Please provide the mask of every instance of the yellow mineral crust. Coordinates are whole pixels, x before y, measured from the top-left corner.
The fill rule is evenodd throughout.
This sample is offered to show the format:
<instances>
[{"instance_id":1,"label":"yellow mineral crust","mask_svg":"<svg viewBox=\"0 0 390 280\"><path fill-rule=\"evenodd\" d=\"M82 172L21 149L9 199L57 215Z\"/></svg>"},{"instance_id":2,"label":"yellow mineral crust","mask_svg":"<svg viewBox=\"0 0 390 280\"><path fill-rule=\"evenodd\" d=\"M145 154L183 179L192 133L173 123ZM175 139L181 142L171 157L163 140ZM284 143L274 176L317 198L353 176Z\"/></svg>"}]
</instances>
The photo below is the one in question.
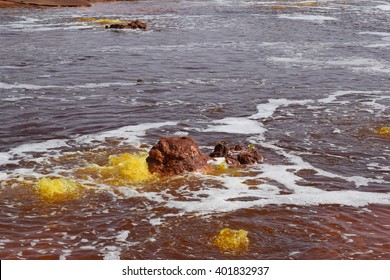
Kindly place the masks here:
<instances>
[{"instance_id":1,"label":"yellow mineral crust","mask_svg":"<svg viewBox=\"0 0 390 280\"><path fill-rule=\"evenodd\" d=\"M143 154L137 153L133 154L125 153L121 155L111 156L109 158L108 164L104 166L92 165L86 168L78 170L78 173L89 176L98 182L113 186L122 186L135 183L146 182L157 178L149 172L148 165L146 161L147 154Z\"/></svg>"},{"instance_id":2,"label":"yellow mineral crust","mask_svg":"<svg viewBox=\"0 0 390 280\"><path fill-rule=\"evenodd\" d=\"M227 251L238 252L247 250L249 245L249 240L247 236L248 232L244 230L240 229L238 230L234 230L227 228L221 230L219 234L214 240L214 244L222 251Z\"/></svg>"},{"instance_id":3,"label":"yellow mineral crust","mask_svg":"<svg viewBox=\"0 0 390 280\"><path fill-rule=\"evenodd\" d=\"M117 19L113 19L103 18L99 19L91 17L81 17L75 19L80 22L84 22L95 23L103 25L114 24L124 24L127 22L124 20Z\"/></svg>"},{"instance_id":4,"label":"yellow mineral crust","mask_svg":"<svg viewBox=\"0 0 390 280\"><path fill-rule=\"evenodd\" d=\"M45 199L52 200L58 199L66 197L70 197L77 196L80 192L81 185L73 180L65 178L53 179L48 178L44 177L39 179L36 187L36 191Z\"/></svg>"},{"instance_id":5,"label":"yellow mineral crust","mask_svg":"<svg viewBox=\"0 0 390 280\"><path fill-rule=\"evenodd\" d=\"M113 19L98 19L93 22L95 22L103 25L110 24L123 24L127 22L123 20Z\"/></svg>"},{"instance_id":6,"label":"yellow mineral crust","mask_svg":"<svg viewBox=\"0 0 390 280\"><path fill-rule=\"evenodd\" d=\"M385 127L387 126L383 127L382 127L377 130L377 133L380 135L386 136L390 136L390 126Z\"/></svg>"},{"instance_id":7,"label":"yellow mineral crust","mask_svg":"<svg viewBox=\"0 0 390 280\"><path fill-rule=\"evenodd\" d=\"M295 5L303 7L308 6L316 6L320 4L317 2L300 2Z\"/></svg>"}]
</instances>

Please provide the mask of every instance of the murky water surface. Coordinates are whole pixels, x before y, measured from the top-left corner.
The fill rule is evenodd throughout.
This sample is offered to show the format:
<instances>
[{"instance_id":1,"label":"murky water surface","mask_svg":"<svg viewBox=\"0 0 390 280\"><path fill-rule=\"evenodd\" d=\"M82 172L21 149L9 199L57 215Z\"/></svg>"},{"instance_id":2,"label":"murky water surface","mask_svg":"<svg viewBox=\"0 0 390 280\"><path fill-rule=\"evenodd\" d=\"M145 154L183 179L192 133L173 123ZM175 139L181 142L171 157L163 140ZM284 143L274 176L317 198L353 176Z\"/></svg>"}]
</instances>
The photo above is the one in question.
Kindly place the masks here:
<instances>
[{"instance_id":1,"label":"murky water surface","mask_svg":"<svg viewBox=\"0 0 390 280\"><path fill-rule=\"evenodd\" d=\"M0 259L390 259L390 137L380 129L390 127L390 3L386 1L317 1L313 2L237 0L201 1L149 1L105 3L78 9L0 9L0 196ZM110 156L147 151L161 136L191 135L207 154L218 141L257 145L265 157L263 164L205 174L193 174L161 180L137 181L110 181L100 172L110 169ZM222 252L212 240L224 228L248 230L249 248L240 252ZM44 178L67 178L81 187L71 196L47 197L37 190L38 180ZM149 31L107 30L96 19L138 19L148 22Z\"/></svg>"}]
</instances>

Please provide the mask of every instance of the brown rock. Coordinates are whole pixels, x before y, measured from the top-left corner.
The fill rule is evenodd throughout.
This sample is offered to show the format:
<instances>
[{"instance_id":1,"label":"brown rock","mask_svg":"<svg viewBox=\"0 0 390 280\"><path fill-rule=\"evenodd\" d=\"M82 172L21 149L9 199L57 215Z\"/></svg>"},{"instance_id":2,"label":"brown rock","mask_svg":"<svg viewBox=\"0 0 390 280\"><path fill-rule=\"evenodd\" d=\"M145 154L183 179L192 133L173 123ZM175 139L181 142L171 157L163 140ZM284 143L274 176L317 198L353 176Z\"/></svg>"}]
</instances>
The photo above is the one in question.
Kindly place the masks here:
<instances>
[{"instance_id":1,"label":"brown rock","mask_svg":"<svg viewBox=\"0 0 390 280\"><path fill-rule=\"evenodd\" d=\"M147 28L147 23L144 22L139 20L133 20L135 21L130 21L126 23L115 24L111 24L106 26L107 29L141 29L146 30Z\"/></svg>"},{"instance_id":2,"label":"brown rock","mask_svg":"<svg viewBox=\"0 0 390 280\"><path fill-rule=\"evenodd\" d=\"M239 153L237 157L237 159L240 163L241 164L251 164L260 163L263 161L263 157L257 150L251 149L250 150L246 150Z\"/></svg>"},{"instance_id":3,"label":"brown rock","mask_svg":"<svg viewBox=\"0 0 390 280\"><path fill-rule=\"evenodd\" d=\"M259 163L263 162L263 157L253 145L249 145L245 150L243 144L238 144L234 146L230 147L224 142L220 142L215 146L214 150L210 155L210 157L225 157L226 163L231 166L237 166L241 164L243 165Z\"/></svg>"},{"instance_id":4,"label":"brown rock","mask_svg":"<svg viewBox=\"0 0 390 280\"><path fill-rule=\"evenodd\" d=\"M165 176L179 175L186 172L201 171L207 169L208 165L208 159L200 150L193 138L189 137L165 137L160 139L160 141L152 147L146 160L147 161L150 172Z\"/></svg>"},{"instance_id":5,"label":"brown rock","mask_svg":"<svg viewBox=\"0 0 390 280\"><path fill-rule=\"evenodd\" d=\"M91 6L91 4L89 0L8 0L3 2L9 2L21 5L25 5L27 6L29 5L33 7L35 6L38 7L87 7Z\"/></svg>"},{"instance_id":6,"label":"brown rock","mask_svg":"<svg viewBox=\"0 0 390 280\"><path fill-rule=\"evenodd\" d=\"M228 153L229 149L227 145L225 143L221 142L215 146L214 150L210 155L210 157L226 157Z\"/></svg>"}]
</instances>

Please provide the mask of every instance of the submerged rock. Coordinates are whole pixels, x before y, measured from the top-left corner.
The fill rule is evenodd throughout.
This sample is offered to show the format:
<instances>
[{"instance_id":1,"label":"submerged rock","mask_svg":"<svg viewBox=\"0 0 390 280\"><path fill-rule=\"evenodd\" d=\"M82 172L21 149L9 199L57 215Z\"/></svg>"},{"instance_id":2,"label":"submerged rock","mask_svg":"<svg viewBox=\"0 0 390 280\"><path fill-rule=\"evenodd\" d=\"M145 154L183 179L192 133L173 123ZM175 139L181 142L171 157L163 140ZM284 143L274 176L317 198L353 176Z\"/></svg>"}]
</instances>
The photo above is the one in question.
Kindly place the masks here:
<instances>
[{"instance_id":1,"label":"submerged rock","mask_svg":"<svg viewBox=\"0 0 390 280\"><path fill-rule=\"evenodd\" d=\"M61 178L53 179L44 177L39 179L36 187L36 191L46 200L55 200L67 197L73 197L78 195L82 186L78 183L70 179L65 178Z\"/></svg>"},{"instance_id":2,"label":"submerged rock","mask_svg":"<svg viewBox=\"0 0 390 280\"><path fill-rule=\"evenodd\" d=\"M377 131L378 134L384 136L390 136L390 126L386 126L379 128Z\"/></svg>"},{"instance_id":3,"label":"submerged rock","mask_svg":"<svg viewBox=\"0 0 390 280\"><path fill-rule=\"evenodd\" d=\"M159 142L153 146L149 153L149 155L146 159L150 172L165 176L178 175L185 173L185 172L202 171L206 170L209 166L207 162L208 158L204 155L193 138L185 136L183 137L167 137L161 138Z\"/></svg>"},{"instance_id":4,"label":"submerged rock","mask_svg":"<svg viewBox=\"0 0 390 280\"><path fill-rule=\"evenodd\" d=\"M147 23L144 22L139 20L132 20L134 21L130 21L122 23L116 23L104 26L106 27L104 28L111 29L139 29L146 30L147 28Z\"/></svg>"},{"instance_id":5,"label":"submerged rock","mask_svg":"<svg viewBox=\"0 0 390 280\"><path fill-rule=\"evenodd\" d=\"M249 246L249 240L247 236L248 232L244 230L240 229L238 230L234 230L227 228L221 230L218 236L213 240L215 245L222 251L225 251L238 252L247 250Z\"/></svg>"},{"instance_id":6,"label":"submerged rock","mask_svg":"<svg viewBox=\"0 0 390 280\"><path fill-rule=\"evenodd\" d=\"M250 144L246 149L240 144L230 147L224 142L220 142L215 146L214 150L210 155L210 157L225 157L226 163L232 166L237 166L241 164L243 165L259 163L263 162L263 156L258 152L257 148Z\"/></svg>"}]
</instances>

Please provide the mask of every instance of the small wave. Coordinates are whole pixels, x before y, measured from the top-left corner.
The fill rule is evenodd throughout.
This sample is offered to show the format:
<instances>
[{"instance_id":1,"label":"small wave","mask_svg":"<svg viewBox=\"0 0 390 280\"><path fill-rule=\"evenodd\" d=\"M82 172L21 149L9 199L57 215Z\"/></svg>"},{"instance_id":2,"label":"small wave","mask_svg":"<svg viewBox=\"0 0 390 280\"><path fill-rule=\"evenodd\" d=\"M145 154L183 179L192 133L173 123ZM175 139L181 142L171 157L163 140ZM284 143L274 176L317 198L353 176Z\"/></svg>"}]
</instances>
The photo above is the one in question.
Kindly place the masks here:
<instances>
[{"instance_id":1,"label":"small wave","mask_svg":"<svg viewBox=\"0 0 390 280\"><path fill-rule=\"evenodd\" d=\"M215 120L211 122L214 123L210 125L202 131L207 132L219 132L239 134L261 134L265 132L265 128L258 122L254 120L251 120L247 118L237 118L230 117L219 120Z\"/></svg>"},{"instance_id":2,"label":"small wave","mask_svg":"<svg viewBox=\"0 0 390 280\"><path fill-rule=\"evenodd\" d=\"M93 83L89 83L70 86L50 85L38 85L30 84L16 83L12 84L1 82L0 83L0 89L22 89L33 90L50 89L55 88L66 89L70 90L71 89L89 89L102 88L106 88L114 86L119 87L123 87L136 85L136 82L113 82Z\"/></svg>"},{"instance_id":3,"label":"small wave","mask_svg":"<svg viewBox=\"0 0 390 280\"><path fill-rule=\"evenodd\" d=\"M376 8L381 10L384 11L390 11L390 5L379 5L377 6L376 7Z\"/></svg>"},{"instance_id":4,"label":"small wave","mask_svg":"<svg viewBox=\"0 0 390 280\"><path fill-rule=\"evenodd\" d=\"M348 69L354 72L375 73L387 74L390 73L390 68L387 62L375 59L359 57L343 58L335 58L332 60L324 60L306 59L299 57L269 57L268 60L275 63L283 63L289 65L297 65L309 68L318 70L327 67L339 67Z\"/></svg>"},{"instance_id":5,"label":"small wave","mask_svg":"<svg viewBox=\"0 0 390 280\"><path fill-rule=\"evenodd\" d=\"M288 15L290 14L284 14L282 15L278 15L278 18L285 19L297 20L312 21L320 22L322 23L326 21L335 21L338 19L334 17L333 17L317 15L313 15L297 14Z\"/></svg>"}]
</instances>

